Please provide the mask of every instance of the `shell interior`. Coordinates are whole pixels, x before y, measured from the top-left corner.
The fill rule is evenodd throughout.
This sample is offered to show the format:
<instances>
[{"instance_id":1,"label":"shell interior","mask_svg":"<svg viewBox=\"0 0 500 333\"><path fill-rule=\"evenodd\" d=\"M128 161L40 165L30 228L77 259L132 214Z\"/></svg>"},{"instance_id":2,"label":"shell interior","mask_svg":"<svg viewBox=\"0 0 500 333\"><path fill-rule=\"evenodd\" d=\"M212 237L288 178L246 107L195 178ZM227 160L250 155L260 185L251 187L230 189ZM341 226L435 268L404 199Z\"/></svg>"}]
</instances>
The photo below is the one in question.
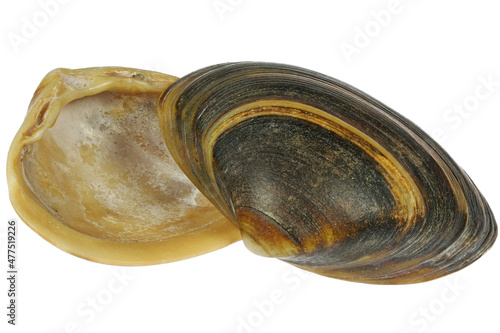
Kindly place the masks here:
<instances>
[{"instance_id":1,"label":"shell interior","mask_svg":"<svg viewBox=\"0 0 500 333\"><path fill-rule=\"evenodd\" d=\"M157 111L159 96L176 78L157 73L127 69L100 68L77 71L58 70L43 81L35 96L28 116L13 145L11 157L21 187L11 186L11 197L20 216L31 226L50 241L67 251L88 259L113 264L142 265L178 260L215 250L240 239L237 229L216 210L183 173L172 158L162 138ZM19 199L19 195L25 196L29 200Z\"/></svg>"}]
</instances>

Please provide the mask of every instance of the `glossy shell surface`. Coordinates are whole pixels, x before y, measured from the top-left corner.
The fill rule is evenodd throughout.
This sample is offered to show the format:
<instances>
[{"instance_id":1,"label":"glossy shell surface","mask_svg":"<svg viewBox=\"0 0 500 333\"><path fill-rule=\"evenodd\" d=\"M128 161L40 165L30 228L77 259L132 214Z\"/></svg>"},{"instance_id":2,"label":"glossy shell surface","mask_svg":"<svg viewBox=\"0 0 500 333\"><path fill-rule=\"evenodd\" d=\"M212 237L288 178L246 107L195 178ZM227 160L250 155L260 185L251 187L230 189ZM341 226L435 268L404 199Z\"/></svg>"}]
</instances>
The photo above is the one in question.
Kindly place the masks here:
<instances>
[{"instance_id":1,"label":"glossy shell surface","mask_svg":"<svg viewBox=\"0 0 500 333\"><path fill-rule=\"evenodd\" d=\"M173 84L160 99L160 120L165 140L173 157L187 176L214 205L239 228L246 246L259 255L279 258L307 270L327 276L359 282L383 284L415 283L437 278L461 269L478 259L495 241L497 229L492 213L486 201L467 175L438 144L412 122L366 94L346 84L316 72L287 65L245 62L217 65L194 72Z\"/></svg>"}]
</instances>

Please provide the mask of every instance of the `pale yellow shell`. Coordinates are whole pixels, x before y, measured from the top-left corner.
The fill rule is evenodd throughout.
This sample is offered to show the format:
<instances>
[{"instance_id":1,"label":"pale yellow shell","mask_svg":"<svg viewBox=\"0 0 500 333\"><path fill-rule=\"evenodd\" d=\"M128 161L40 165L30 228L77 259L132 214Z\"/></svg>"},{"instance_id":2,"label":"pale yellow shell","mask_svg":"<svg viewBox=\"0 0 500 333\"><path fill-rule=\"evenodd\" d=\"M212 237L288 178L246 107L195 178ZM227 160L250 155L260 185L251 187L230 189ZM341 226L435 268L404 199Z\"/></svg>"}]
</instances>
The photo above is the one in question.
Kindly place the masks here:
<instances>
[{"instance_id":1,"label":"pale yellow shell","mask_svg":"<svg viewBox=\"0 0 500 333\"><path fill-rule=\"evenodd\" d=\"M34 95L24 122L12 143L8 158L8 178L11 201L19 216L35 231L50 242L68 252L83 258L108 264L139 265L162 263L184 259L219 249L240 239L239 232L194 186L176 165L166 147L161 134L157 113L158 98L177 78L156 72L116 67L105 67L75 70L55 69L44 78Z\"/></svg>"}]
</instances>

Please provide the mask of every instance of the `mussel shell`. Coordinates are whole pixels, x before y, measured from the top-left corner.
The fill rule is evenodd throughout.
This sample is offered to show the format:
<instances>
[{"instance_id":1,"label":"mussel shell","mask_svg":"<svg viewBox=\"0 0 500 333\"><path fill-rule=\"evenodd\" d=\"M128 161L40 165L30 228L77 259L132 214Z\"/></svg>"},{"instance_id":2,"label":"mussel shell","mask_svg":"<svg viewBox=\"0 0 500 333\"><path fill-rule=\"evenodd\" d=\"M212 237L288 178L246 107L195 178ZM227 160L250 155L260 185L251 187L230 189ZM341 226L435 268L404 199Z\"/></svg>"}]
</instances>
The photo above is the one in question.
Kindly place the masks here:
<instances>
[{"instance_id":1,"label":"mussel shell","mask_svg":"<svg viewBox=\"0 0 500 333\"><path fill-rule=\"evenodd\" d=\"M461 269L478 259L495 241L497 230L493 215L486 201L466 174L438 144L412 122L366 94L340 81L306 69L280 64L245 62L216 65L195 72L174 83L160 99L160 120L164 137L171 154L189 178L212 203L239 228L246 246L257 254L278 258L302 268L327 276L359 282L387 284L413 283L434 279Z\"/></svg>"},{"instance_id":2,"label":"mussel shell","mask_svg":"<svg viewBox=\"0 0 500 333\"><path fill-rule=\"evenodd\" d=\"M142 265L169 262L188 258L219 249L240 239L238 230L214 208L212 204L199 192L181 171L171 157L162 138L157 115L158 98L177 78L169 75L136 69L115 67L76 69L58 69L51 72L43 79L35 93L25 120L12 143L9 153L7 173L11 201L21 219L43 237L63 250L83 258L103 263L125 265Z\"/></svg>"}]
</instances>

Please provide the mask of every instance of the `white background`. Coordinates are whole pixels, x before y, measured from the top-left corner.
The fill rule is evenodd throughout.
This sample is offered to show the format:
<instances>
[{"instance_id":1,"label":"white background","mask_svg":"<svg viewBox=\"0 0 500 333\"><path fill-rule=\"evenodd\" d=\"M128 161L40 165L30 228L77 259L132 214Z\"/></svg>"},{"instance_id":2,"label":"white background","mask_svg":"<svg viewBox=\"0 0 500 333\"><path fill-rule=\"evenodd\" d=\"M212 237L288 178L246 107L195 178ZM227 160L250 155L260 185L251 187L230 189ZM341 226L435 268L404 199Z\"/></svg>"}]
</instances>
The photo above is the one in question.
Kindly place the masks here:
<instances>
[{"instance_id":1,"label":"white background","mask_svg":"<svg viewBox=\"0 0 500 333\"><path fill-rule=\"evenodd\" d=\"M3 175L9 145L22 122L33 92L46 73L57 67L127 66L160 71L180 77L205 66L230 61L253 60L287 63L313 69L349 83L373 96L412 120L436 138L439 128L446 137L439 142L467 172L488 200L494 213L500 214L498 163L500 88L500 22L495 1L459 1L401 0L396 7L389 0L339 1L200 0L196 1L129 1L25 0L3 2L0 6L1 44L1 97L2 109L0 157ZM69 332L343 332L499 332L500 288L500 245L495 246L480 260L460 272L431 282L405 286L378 286L346 282L308 274L300 275L286 263L255 256L238 243L216 252L181 262L157 266L121 269L82 260L55 248L19 221L19 268L18 327L6 325L7 281L0 283L2 331L54 333ZM6 220L16 215L9 201L6 180L4 175L0 180L2 270L6 269ZM475 102L475 89L482 85L481 78L495 82L488 97L468 106L471 111L460 115L453 111L454 106ZM341 49L349 43L358 53L347 56ZM97 297L100 312L92 309L87 303ZM115 274L126 274L126 281L116 280ZM385 15L375 15L389 9L393 10L389 18ZM43 9L48 1L59 5ZM271 307L273 295L282 295ZM38 25L35 31L25 28L30 24ZM115 294L109 291L110 282L114 286ZM369 36L363 38L361 31L367 31Z\"/></svg>"}]
</instances>

